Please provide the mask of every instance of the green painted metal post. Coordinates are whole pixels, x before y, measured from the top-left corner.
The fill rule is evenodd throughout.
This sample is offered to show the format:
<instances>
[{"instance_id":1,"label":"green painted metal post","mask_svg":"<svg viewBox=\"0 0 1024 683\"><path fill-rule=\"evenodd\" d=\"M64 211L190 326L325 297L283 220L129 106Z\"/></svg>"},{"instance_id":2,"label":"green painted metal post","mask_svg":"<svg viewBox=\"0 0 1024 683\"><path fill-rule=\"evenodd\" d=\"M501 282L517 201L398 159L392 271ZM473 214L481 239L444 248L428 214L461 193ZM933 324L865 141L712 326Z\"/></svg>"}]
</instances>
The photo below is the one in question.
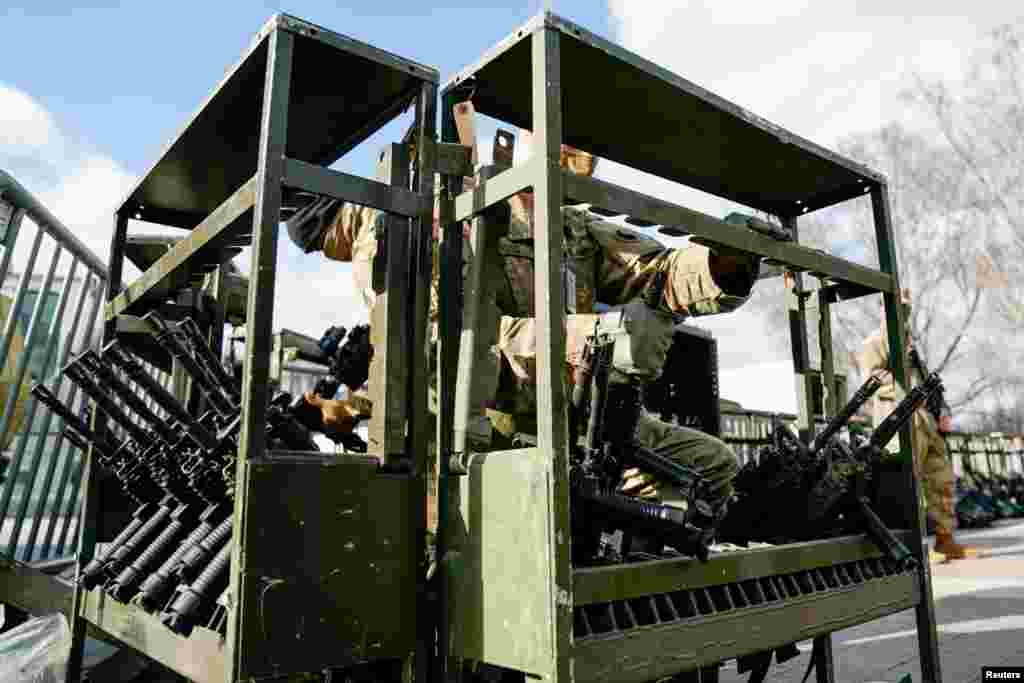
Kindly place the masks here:
<instances>
[{"instance_id":1,"label":"green painted metal post","mask_svg":"<svg viewBox=\"0 0 1024 683\"><path fill-rule=\"evenodd\" d=\"M286 140L294 42L293 34L276 27L267 37L268 51L261 119L256 199L253 214L252 256L247 303L245 371L242 395L242 425L236 461L233 539L230 578L230 605L227 622L225 681L233 683L246 671L245 650L241 635L240 617L244 610L246 558L245 547L247 510L248 461L263 455L266 447L265 426L269 387L270 352L272 348L273 306L275 287L277 248Z\"/></svg>"},{"instance_id":2,"label":"green painted metal post","mask_svg":"<svg viewBox=\"0 0 1024 683\"><path fill-rule=\"evenodd\" d=\"M910 547L917 557L920 565L918 572L921 600L916 609L919 653L922 676L926 683L941 683L941 677L936 624L932 594L930 566L926 541L926 520L919 484L914 474L916 470L911 427L909 423L900 431L900 457L903 463L904 477L909 494L915 502L916 520L909 520L914 536ZM906 387L908 378L905 339L905 331L900 303L900 289L897 258L886 184L880 183L870 189L880 269L892 277L894 290L883 294L890 347L890 362L892 374L901 385Z\"/></svg>"},{"instance_id":3,"label":"green painted metal post","mask_svg":"<svg viewBox=\"0 0 1024 683\"><path fill-rule=\"evenodd\" d=\"M803 273L793 273L793 287L789 294L790 330L798 405L798 429L801 441L808 444L813 440L815 433L814 396L814 385L822 381L810 366L810 356L807 337L807 299L815 294L804 289ZM834 683L834 664L830 634L815 637L812 656L815 660L817 683ZM782 217L782 223L794 237L795 242L799 241L798 223L796 216ZM825 341L819 335L820 354L822 365L831 361L831 350L826 354L824 348ZM827 308L823 311L816 306L818 315L827 315Z\"/></svg>"},{"instance_id":4,"label":"green painted metal post","mask_svg":"<svg viewBox=\"0 0 1024 683\"><path fill-rule=\"evenodd\" d=\"M451 631L457 616L452 613L450 601L450 568L444 560L448 555L450 546L449 517L452 512L452 497L458 481L451 476L451 457L461 455L453 452L454 436L454 404L446 400L448 396L454 396L460 340L461 320L460 298L462 262L462 227L452 220L454 195L457 194L458 180L450 176L443 176L439 209L442 240L439 253L441 294L439 298L438 375L437 455L438 459L438 503L436 546L439 575L439 612L437 622L439 649L433 675L436 681L447 683L455 678L457 668L450 653ZM452 94L448 93L443 97L441 117L441 142L456 143L458 138L453 109L456 103Z\"/></svg>"},{"instance_id":5,"label":"green painted metal post","mask_svg":"<svg viewBox=\"0 0 1024 683\"><path fill-rule=\"evenodd\" d=\"M553 680L564 683L572 680L571 652L573 611L567 407L563 379L563 366L565 355L565 306L563 286L563 235L561 217L563 193L560 157L562 140L561 33L544 23L532 36L532 114L533 124L532 163L535 182L535 307L537 339L537 390L538 448L552 464L551 521L552 612L555 616L553 627L554 660L551 664Z\"/></svg>"},{"instance_id":6,"label":"green painted metal post","mask_svg":"<svg viewBox=\"0 0 1024 683\"><path fill-rule=\"evenodd\" d=\"M430 477L441 442L435 441L435 451L431 453L426 447L430 434L438 428L429 418L429 375L431 360L430 326L429 322L430 290L433 277L433 201L424 201L417 216L411 223L412 276L415 288L410 300L410 331L408 408L409 432L408 452L414 456L413 470L415 498L419 501L415 506L412 520L417 558L425 557L427 524L426 509ZM416 105L416 117L419 127L415 134L417 153L413 189L422 197L433 197L436 161L434 147L437 137L437 83L421 83ZM434 646L433 636L435 625L434 615L430 613L425 573L417 574L417 617L420 633L430 634L430 639L420 638L415 655L414 672L416 683L424 683L429 675L430 653ZM443 650L447 643L442 639L437 646ZM442 600L441 609L446 607Z\"/></svg>"}]
</instances>

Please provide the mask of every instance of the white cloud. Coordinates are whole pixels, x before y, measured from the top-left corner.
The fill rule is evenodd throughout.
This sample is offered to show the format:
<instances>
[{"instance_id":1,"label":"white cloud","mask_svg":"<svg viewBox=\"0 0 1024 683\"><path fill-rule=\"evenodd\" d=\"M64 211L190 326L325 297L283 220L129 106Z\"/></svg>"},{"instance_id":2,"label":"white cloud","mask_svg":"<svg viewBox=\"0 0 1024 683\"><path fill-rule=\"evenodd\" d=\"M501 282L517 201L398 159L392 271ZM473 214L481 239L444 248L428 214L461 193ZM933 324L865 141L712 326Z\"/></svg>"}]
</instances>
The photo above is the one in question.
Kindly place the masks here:
<instances>
[{"instance_id":1,"label":"white cloud","mask_svg":"<svg viewBox=\"0 0 1024 683\"><path fill-rule=\"evenodd\" d=\"M649 3L609 0L608 7L616 28L615 41L666 68L794 132L828 147L845 134L873 128L907 114L896 97L901 88L910 83L902 76L912 70L928 77L959 77L964 56L985 30L1017 16L1010 3L977 3L969 8L970 16L956 16L966 9L950 2L928 2L913 0L895 5L877 0L846 4L814 3L798 0L776 3L751 3L738 0L717 0L705 2Z\"/></svg>"},{"instance_id":2,"label":"white cloud","mask_svg":"<svg viewBox=\"0 0 1024 683\"><path fill-rule=\"evenodd\" d=\"M36 149L46 146L59 134L52 117L41 105L28 95L11 87L0 84L0 147L21 149Z\"/></svg>"},{"instance_id":3,"label":"white cloud","mask_svg":"<svg viewBox=\"0 0 1024 683\"><path fill-rule=\"evenodd\" d=\"M66 176L58 187L41 192L38 196L41 202L79 238L104 264L108 261L114 210L130 189L135 177L128 173L116 162L108 157L97 155L91 155L85 159Z\"/></svg>"},{"instance_id":4,"label":"white cloud","mask_svg":"<svg viewBox=\"0 0 1024 683\"><path fill-rule=\"evenodd\" d=\"M809 0L779 0L775 2L749 2L749 0L713 0L705 4L710 17L714 24L719 26L732 25L748 25L765 26L800 15L810 4Z\"/></svg>"},{"instance_id":5,"label":"white cloud","mask_svg":"<svg viewBox=\"0 0 1024 683\"><path fill-rule=\"evenodd\" d=\"M297 276L279 263L279 271L275 286L274 307L274 330L289 329L317 339L331 325L341 325L350 328L354 325L368 322L368 312L353 285L350 264L328 261L318 254L311 254L305 258L321 260L321 264L315 272L307 272Z\"/></svg>"},{"instance_id":6,"label":"white cloud","mask_svg":"<svg viewBox=\"0 0 1024 683\"><path fill-rule=\"evenodd\" d=\"M0 86L0 166L27 190L105 265L108 260L114 208L133 183L133 176L114 160L71 140L61 132L52 115L39 103L25 93L7 86ZM16 273L25 269L36 234L36 225L30 220L25 220L13 256L11 270ZM48 271L56 244L52 237L45 235L42 239L34 268L36 274L44 275ZM56 273L61 275L67 272L72 258L65 252L61 257ZM126 276L134 274L130 268Z\"/></svg>"},{"instance_id":7,"label":"white cloud","mask_svg":"<svg viewBox=\"0 0 1024 683\"><path fill-rule=\"evenodd\" d=\"M920 126L898 97L900 91L911 84L911 72L930 78L956 79L963 76L963 60L984 32L1003 21L1012 20L1017 12L1008 5L981 3L969 7L970 17L958 16L966 9L951 2L914 0L896 5L878 0L863 0L855 4L811 3L801 0L761 3L721 0L649 3L609 0L607 5L616 31L611 40L776 124L826 147L853 133L871 130L893 120ZM754 408L795 411L788 329L778 329L780 317L765 312L753 302L735 313L691 321L712 331L718 339L724 396ZM739 208L729 202L602 160L597 173L609 181L717 216ZM763 296L767 283L761 282L755 296ZM662 240L672 247L679 241Z\"/></svg>"},{"instance_id":8,"label":"white cloud","mask_svg":"<svg viewBox=\"0 0 1024 683\"><path fill-rule=\"evenodd\" d=\"M738 402L746 409L776 412L797 413L794 372L791 361L752 364L741 368L721 369L719 377L720 396L725 399Z\"/></svg>"}]
</instances>

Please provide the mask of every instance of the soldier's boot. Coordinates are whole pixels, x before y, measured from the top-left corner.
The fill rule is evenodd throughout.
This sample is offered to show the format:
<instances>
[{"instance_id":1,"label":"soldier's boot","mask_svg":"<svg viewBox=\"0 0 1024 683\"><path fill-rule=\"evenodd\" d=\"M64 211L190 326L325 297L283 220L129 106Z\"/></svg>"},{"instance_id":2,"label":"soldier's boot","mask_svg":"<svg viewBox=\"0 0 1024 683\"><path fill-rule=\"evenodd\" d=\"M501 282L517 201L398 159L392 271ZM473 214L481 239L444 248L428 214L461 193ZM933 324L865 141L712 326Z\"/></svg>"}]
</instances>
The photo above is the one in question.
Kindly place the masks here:
<instances>
[{"instance_id":1,"label":"soldier's boot","mask_svg":"<svg viewBox=\"0 0 1024 683\"><path fill-rule=\"evenodd\" d=\"M951 533L945 532L938 532L936 535L936 541L934 549L935 553L945 556L946 560L953 560L979 556L983 553L977 548L962 545L955 542Z\"/></svg>"}]
</instances>

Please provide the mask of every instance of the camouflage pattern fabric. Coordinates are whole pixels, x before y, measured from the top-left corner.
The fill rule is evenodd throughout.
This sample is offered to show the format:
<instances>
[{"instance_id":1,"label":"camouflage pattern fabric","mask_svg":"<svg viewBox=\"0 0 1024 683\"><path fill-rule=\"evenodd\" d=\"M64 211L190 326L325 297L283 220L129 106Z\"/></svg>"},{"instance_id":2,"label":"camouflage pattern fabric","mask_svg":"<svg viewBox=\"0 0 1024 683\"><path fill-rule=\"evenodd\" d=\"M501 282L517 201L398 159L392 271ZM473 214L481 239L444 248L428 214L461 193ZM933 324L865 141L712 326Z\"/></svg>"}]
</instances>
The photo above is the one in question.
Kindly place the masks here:
<instances>
[{"instance_id":1,"label":"camouflage pattern fabric","mask_svg":"<svg viewBox=\"0 0 1024 683\"><path fill-rule=\"evenodd\" d=\"M576 294L567 304L566 337L566 381L571 383L572 367L578 363L598 316L593 313L596 301L613 306L627 303L641 296L659 273L666 274L661 306L664 311L689 316L728 312L745 303L755 280L758 260L751 256L750 280L725 291L712 274L710 249L694 244L682 249L670 249L641 232L602 220L579 205L562 209L567 287ZM493 336L496 340L493 362L479 363L476 372L495 376L485 379L488 386L498 387L493 402L472 409L490 415L499 434L504 429L496 423L519 426L521 432L535 422L536 340L534 313L533 195L524 193L509 199L509 230L498 246L502 256L502 270L484 274L501 282L496 303L502 315ZM722 441L701 432L664 423L644 414L638 436L645 445L667 456L693 466L713 480L714 490L723 501L731 494L731 480L737 469L736 457ZM372 311L381 278L375 276L377 211L343 204L328 222L323 238L323 253L332 260L351 261L356 288ZM636 493L670 502L674 494L654 478L632 476L622 484L640 487ZM576 172L592 173L594 159L575 150L562 160ZM437 332L439 276L436 248L430 314L435 339ZM473 258L468 241L464 242L463 261L467 265ZM633 359L635 365L643 367L643 359Z\"/></svg>"},{"instance_id":2,"label":"camouflage pattern fabric","mask_svg":"<svg viewBox=\"0 0 1024 683\"><path fill-rule=\"evenodd\" d=\"M917 443L916 473L921 484L927 505L935 520L937 534L952 534L956 523L954 490L955 478L944 440L939 432L915 414L913 425L915 442ZM931 414L925 413L930 418Z\"/></svg>"},{"instance_id":3,"label":"camouflage pattern fabric","mask_svg":"<svg viewBox=\"0 0 1024 683\"><path fill-rule=\"evenodd\" d=\"M914 455L915 471L929 510L935 519L937 531L951 532L955 527L955 506L954 489L955 477L945 444L934 417L923 407L915 412L912 424L913 438L916 447ZM884 329L880 333L868 337L863 343L858 362L863 372L870 373L885 371L887 380L872 399L872 409L874 424L879 424L895 407L905 395L905 391L893 379L889 370L889 349L888 336ZM895 452L899 449L898 436L889 443L888 451ZM912 386L916 386L922 380L915 371L910 371Z\"/></svg>"},{"instance_id":4,"label":"camouflage pattern fabric","mask_svg":"<svg viewBox=\"0 0 1024 683\"><path fill-rule=\"evenodd\" d=\"M729 446L722 441L701 431L666 423L644 412L638 424L637 435L640 444L660 455L694 467L709 483L709 503L717 508L730 498L733 492L732 482L738 470L737 459ZM666 504L680 506L684 498L683 493L652 475L646 475L651 480L648 486L639 490L635 495L659 501ZM644 474L626 472L623 476L622 489L629 492L636 477L644 478Z\"/></svg>"}]
</instances>

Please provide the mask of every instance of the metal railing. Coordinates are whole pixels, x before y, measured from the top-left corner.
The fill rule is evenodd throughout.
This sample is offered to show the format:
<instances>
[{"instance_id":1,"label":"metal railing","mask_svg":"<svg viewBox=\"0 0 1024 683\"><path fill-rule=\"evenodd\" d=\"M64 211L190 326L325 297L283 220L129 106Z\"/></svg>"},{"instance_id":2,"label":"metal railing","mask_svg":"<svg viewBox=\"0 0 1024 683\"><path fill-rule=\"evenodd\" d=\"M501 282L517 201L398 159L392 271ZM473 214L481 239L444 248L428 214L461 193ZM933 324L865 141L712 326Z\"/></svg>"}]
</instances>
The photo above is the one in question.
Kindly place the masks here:
<instances>
[{"instance_id":1,"label":"metal railing","mask_svg":"<svg viewBox=\"0 0 1024 683\"><path fill-rule=\"evenodd\" d=\"M764 411L722 408L720 412L720 421L721 439L731 446L737 456L740 467L751 461L756 461L761 448L771 443L771 434L776 424L782 424L790 427L795 434L797 430L798 416L791 413L779 413ZM827 423L821 416L815 416L814 422L819 429Z\"/></svg>"},{"instance_id":2,"label":"metal railing","mask_svg":"<svg viewBox=\"0 0 1024 683\"><path fill-rule=\"evenodd\" d=\"M1005 476L1024 472L1024 435L998 432L951 432L943 435L956 477L964 474L963 459L970 458L971 465L983 475L994 474ZM750 410L721 409L721 438L733 448L741 466L752 459L756 459L761 447L768 444L773 425L779 422L795 427L798 416L792 414Z\"/></svg>"},{"instance_id":3,"label":"metal railing","mask_svg":"<svg viewBox=\"0 0 1024 683\"><path fill-rule=\"evenodd\" d=\"M778 413L750 410L721 409L720 420L721 438L733 448L741 466L752 460L756 460L761 447L770 443L770 436L775 424L780 423L796 428L797 415L788 413Z\"/></svg>"},{"instance_id":4,"label":"metal railing","mask_svg":"<svg viewBox=\"0 0 1024 683\"><path fill-rule=\"evenodd\" d=\"M0 170L0 293L7 305L0 309L0 358L4 362L2 379L6 390L0 396L0 452L9 461L0 488L0 554L30 563L73 555L77 548L77 519L81 502L82 454L63 437L63 421L33 399L28 391L33 382L45 382L61 401L79 415L86 413L87 401L76 385L62 378L58 372L73 356L99 344L108 272L102 262L10 175ZM296 395L312 389L325 371L300 363L285 363L280 379L281 389ZM148 372L167 390L173 392L173 376L143 362ZM148 397L147 408L164 418L165 412ZM114 426L113 436L123 438L123 428ZM40 260L48 264L45 272L36 272Z\"/></svg>"},{"instance_id":5,"label":"metal railing","mask_svg":"<svg viewBox=\"0 0 1024 683\"><path fill-rule=\"evenodd\" d=\"M964 471L963 460L969 457L971 466L983 475L995 474L1002 476L1024 473L1024 435L998 432L983 433L951 432L945 436L946 446L951 458L956 476L962 476Z\"/></svg>"},{"instance_id":6,"label":"metal railing","mask_svg":"<svg viewBox=\"0 0 1024 683\"><path fill-rule=\"evenodd\" d=\"M75 411L84 411L85 401L69 383L55 378L60 367L73 355L95 345L108 273L102 262L24 188L7 173L0 170L0 202L4 204L3 222L0 226L0 281L3 285L7 314L0 323L0 359L4 361L5 399L0 407L0 445L6 445L4 456L9 459L5 482L0 485L0 553L26 560L63 556L74 547L78 494L82 473L82 455L62 436L62 422L27 393L32 381L57 381L50 383L56 394ZM41 261L46 269L36 272Z\"/></svg>"}]
</instances>

